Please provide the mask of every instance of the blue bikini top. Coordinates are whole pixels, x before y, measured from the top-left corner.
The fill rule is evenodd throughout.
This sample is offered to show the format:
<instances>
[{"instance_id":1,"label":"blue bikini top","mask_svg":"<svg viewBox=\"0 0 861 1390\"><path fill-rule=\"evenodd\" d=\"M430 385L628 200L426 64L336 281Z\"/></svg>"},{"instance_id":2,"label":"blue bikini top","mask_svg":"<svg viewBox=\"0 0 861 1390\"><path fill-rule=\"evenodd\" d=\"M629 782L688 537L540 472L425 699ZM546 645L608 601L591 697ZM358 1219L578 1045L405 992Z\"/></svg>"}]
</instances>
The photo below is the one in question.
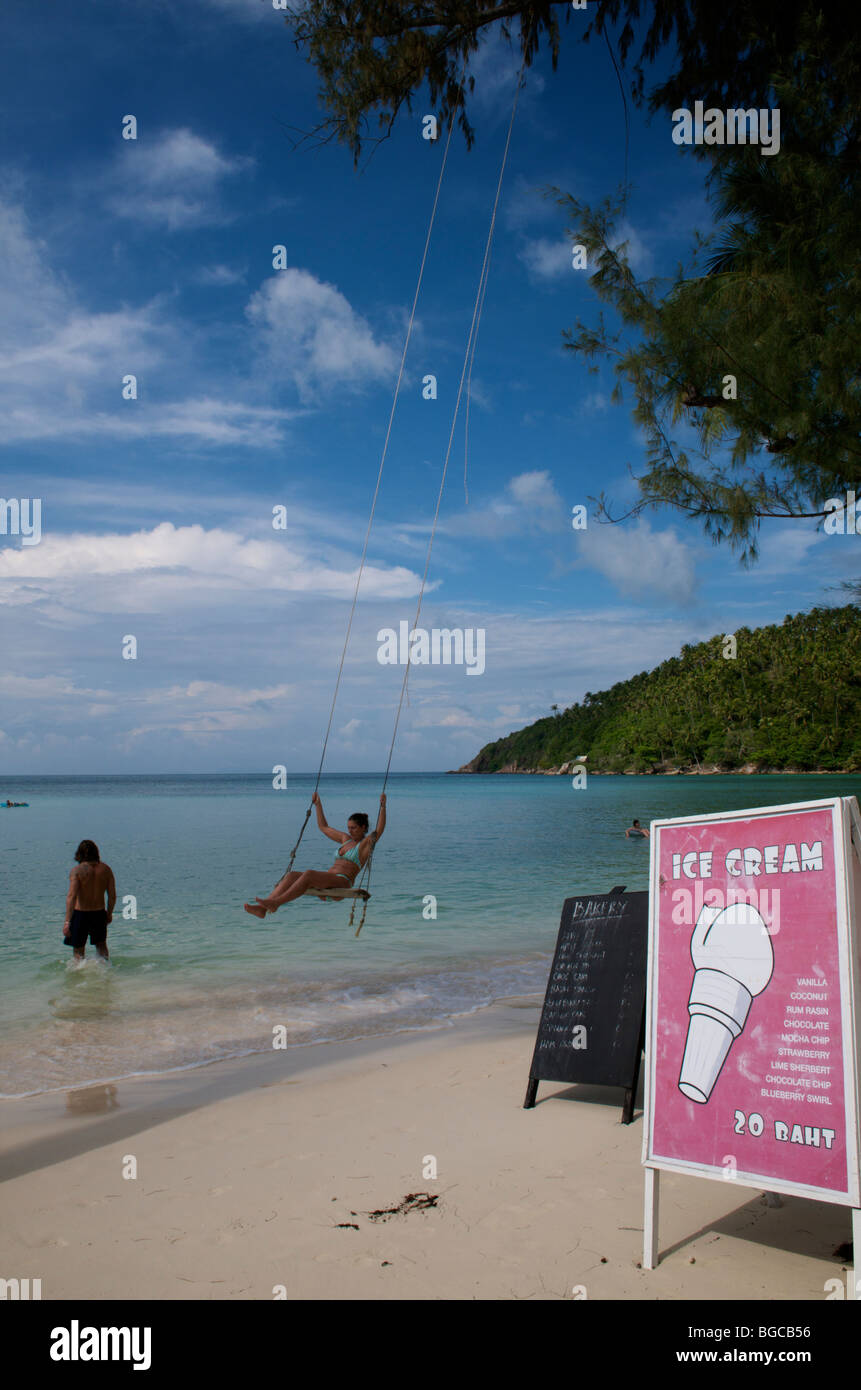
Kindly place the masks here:
<instances>
[{"instance_id":1,"label":"blue bikini top","mask_svg":"<svg viewBox=\"0 0 861 1390\"><path fill-rule=\"evenodd\" d=\"M348 859L359 867L361 867L361 863L358 852L360 847L357 843L352 849L346 852L342 852L344 842L342 842L342 847L338 852L337 857L344 859Z\"/></svg>"}]
</instances>

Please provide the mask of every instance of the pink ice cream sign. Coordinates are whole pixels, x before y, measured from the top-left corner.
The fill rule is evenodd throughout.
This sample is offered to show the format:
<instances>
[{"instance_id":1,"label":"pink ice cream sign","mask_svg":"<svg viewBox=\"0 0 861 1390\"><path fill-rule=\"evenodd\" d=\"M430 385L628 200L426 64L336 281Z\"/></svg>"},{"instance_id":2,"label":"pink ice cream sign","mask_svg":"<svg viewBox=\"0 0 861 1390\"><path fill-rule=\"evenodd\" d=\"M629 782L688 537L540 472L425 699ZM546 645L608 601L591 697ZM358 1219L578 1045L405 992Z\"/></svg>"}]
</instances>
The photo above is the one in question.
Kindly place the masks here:
<instances>
[{"instance_id":1,"label":"pink ice cream sign","mask_svg":"<svg viewBox=\"0 0 861 1390\"><path fill-rule=\"evenodd\" d=\"M847 876L848 811L836 797L833 801L653 823L652 840L645 1163L858 1205L858 1154L852 990L852 897Z\"/></svg>"}]
</instances>

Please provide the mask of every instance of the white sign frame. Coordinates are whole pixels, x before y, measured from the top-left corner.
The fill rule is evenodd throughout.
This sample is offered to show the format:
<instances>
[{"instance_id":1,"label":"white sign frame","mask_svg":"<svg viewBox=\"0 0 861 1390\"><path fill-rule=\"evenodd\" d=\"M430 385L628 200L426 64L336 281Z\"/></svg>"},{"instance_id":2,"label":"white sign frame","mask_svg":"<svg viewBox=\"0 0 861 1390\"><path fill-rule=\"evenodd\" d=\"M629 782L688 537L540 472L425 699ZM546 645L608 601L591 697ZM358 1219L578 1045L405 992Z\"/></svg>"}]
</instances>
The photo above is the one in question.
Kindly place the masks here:
<instances>
[{"instance_id":1,"label":"white sign frame","mask_svg":"<svg viewBox=\"0 0 861 1390\"><path fill-rule=\"evenodd\" d=\"M733 1177L739 1185L790 1194L850 1207L856 1251L861 1251L861 1127L858 1122L861 1112L861 939L861 815L856 797L831 797L807 802L663 819L650 822L650 897L646 1019L646 1058L642 1162L645 1172L644 1268L653 1269L658 1262L658 1207L660 1170L666 1170L693 1176L724 1180L726 1172L712 1165L666 1157L654 1152L653 1130L656 1087L654 1042L657 1028L658 910L660 832L663 827L720 823L815 810L831 810L834 851L834 887L837 915L843 1066L842 1082L846 1132L847 1192L839 1192L740 1170Z\"/></svg>"}]
</instances>

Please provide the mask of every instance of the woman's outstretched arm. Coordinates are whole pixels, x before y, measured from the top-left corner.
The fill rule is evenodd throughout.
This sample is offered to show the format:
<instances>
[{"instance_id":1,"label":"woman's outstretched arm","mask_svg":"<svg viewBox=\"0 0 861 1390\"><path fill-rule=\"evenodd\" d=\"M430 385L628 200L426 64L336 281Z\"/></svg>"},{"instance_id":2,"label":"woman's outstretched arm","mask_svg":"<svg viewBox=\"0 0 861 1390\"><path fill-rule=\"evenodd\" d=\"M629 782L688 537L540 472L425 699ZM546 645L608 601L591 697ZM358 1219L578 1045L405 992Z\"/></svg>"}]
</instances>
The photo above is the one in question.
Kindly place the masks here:
<instances>
[{"instance_id":1,"label":"woman's outstretched arm","mask_svg":"<svg viewBox=\"0 0 861 1390\"><path fill-rule=\"evenodd\" d=\"M318 794L315 792L312 797L312 803L316 805L317 820L318 828L329 838L340 844L350 837L341 832L335 830L329 826L324 814L321 801Z\"/></svg>"},{"instance_id":2,"label":"woman's outstretched arm","mask_svg":"<svg viewBox=\"0 0 861 1390\"><path fill-rule=\"evenodd\" d=\"M380 799L380 808L377 825L376 829L373 834L373 838L375 842L380 838L384 831L386 823L386 794L382 793Z\"/></svg>"}]
</instances>

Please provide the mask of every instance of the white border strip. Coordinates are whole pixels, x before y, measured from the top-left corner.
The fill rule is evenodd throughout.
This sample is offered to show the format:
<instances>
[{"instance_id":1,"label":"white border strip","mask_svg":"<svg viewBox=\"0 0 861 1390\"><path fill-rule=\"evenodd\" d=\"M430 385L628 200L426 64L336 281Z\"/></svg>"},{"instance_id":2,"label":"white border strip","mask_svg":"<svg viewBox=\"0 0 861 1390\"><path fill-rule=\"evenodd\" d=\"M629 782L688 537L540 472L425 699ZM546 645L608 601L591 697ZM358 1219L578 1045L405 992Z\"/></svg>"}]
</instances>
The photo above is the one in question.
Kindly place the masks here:
<instances>
[{"instance_id":1,"label":"white border strip","mask_svg":"<svg viewBox=\"0 0 861 1390\"><path fill-rule=\"evenodd\" d=\"M855 955L858 948L858 912L861 908L849 878L849 872L861 874L861 822L855 797L831 797L816 801L661 819L650 822L650 879L649 938L646 1007L647 1020L643 1152L643 1166L725 1181L723 1168L654 1154L652 1140L654 1120L657 965L659 954L659 836L654 832L665 826L686 825L694 826L717 821L724 823L820 810L831 810L835 868L834 882L837 917L843 1063L843 1084L847 1178L846 1189L822 1188L739 1170L733 1180L737 1184L854 1207L861 1205L861 1146L858 1125L859 1103L858 1081L861 1074L861 1038L855 1021L861 1016L861 969L855 970ZM854 824L860 869L853 870L851 833Z\"/></svg>"}]
</instances>

